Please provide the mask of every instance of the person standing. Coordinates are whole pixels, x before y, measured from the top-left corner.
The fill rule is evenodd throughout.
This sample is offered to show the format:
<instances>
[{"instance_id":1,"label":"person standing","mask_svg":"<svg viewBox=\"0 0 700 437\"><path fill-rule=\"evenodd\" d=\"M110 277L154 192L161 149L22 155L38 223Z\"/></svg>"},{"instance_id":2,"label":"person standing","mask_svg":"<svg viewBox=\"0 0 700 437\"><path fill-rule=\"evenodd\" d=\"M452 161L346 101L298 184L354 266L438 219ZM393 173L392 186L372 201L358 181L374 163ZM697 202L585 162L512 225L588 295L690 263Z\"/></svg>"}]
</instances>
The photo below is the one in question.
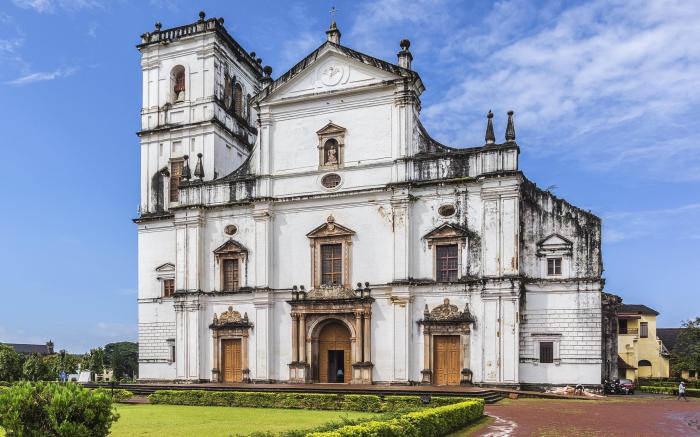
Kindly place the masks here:
<instances>
[{"instance_id":1,"label":"person standing","mask_svg":"<svg viewBox=\"0 0 700 437\"><path fill-rule=\"evenodd\" d=\"M679 384L678 391L678 398L676 399L680 400L682 398L681 397L686 401L688 401L686 395L686 389L685 384L683 381Z\"/></svg>"}]
</instances>

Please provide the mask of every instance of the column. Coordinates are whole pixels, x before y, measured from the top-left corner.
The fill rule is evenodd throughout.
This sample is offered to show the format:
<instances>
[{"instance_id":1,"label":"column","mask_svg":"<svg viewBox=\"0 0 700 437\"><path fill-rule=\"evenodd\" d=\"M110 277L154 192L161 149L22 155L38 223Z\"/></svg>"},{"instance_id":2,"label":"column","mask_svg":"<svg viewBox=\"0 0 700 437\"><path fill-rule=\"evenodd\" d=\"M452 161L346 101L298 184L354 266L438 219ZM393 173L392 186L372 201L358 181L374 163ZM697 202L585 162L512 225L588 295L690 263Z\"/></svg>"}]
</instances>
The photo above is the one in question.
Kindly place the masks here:
<instances>
[{"instance_id":1,"label":"column","mask_svg":"<svg viewBox=\"0 0 700 437\"><path fill-rule=\"evenodd\" d=\"M304 314L299 314L299 321L298 340L299 362L307 362L306 349L306 323Z\"/></svg>"},{"instance_id":2,"label":"column","mask_svg":"<svg viewBox=\"0 0 700 437\"><path fill-rule=\"evenodd\" d=\"M292 364L299 361L298 334L298 317L295 313L292 316Z\"/></svg>"},{"instance_id":3,"label":"column","mask_svg":"<svg viewBox=\"0 0 700 437\"><path fill-rule=\"evenodd\" d=\"M371 362L371 317L369 313L365 313L364 318L364 336L363 340L364 350L363 362Z\"/></svg>"},{"instance_id":4,"label":"column","mask_svg":"<svg viewBox=\"0 0 700 437\"><path fill-rule=\"evenodd\" d=\"M254 379L263 382L267 382L274 376L270 373L272 369L271 360L274 354L274 342L271 338L272 305L269 300L269 294L265 292L256 292L253 300L255 311L254 335L255 337L255 370Z\"/></svg>"},{"instance_id":5,"label":"column","mask_svg":"<svg viewBox=\"0 0 700 437\"><path fill-rule=\"evenodd\" d=\"M241 340L241 360L243 375L243 382L250 382L249 359L249 347L248 334L246 333Z\"/></svg>"},{"instance_id":6,"label":"column","mask_svg":"<svg viewBox=\"0 0 700 437\"><path fill-rule=\"evenodd\" d=\"M355 362L363 362L362 355L362 350L363 352L362 345L363 341L362 328L362 314L359 312L355 312L355 328L356 332L355 351Z\"/></svg>"},{"instance_id":7,"label":"column","mask_svg":"<svg viewBox=\"0 0 700 437\"><path fill-rule=\"evenodd\" d=\"M424 324L423 328L424 336L424 364L422 372L422 384L431 384L432 382L431 354L431 343L430 345L431 336Z\"/></svg>"},{"instance_id":8,"label":"column","mask_svg":"<svg viewBox=\"0 0 700 437\"><path fill-rule=\"evenodd\" d=\"M218 382L220 381L219 377L221 369L220 368L220 346L218 336L218 331L214 328L212 336L213 345L213 349L212 378L212 382Z\"/></svg>"}]
</instances>

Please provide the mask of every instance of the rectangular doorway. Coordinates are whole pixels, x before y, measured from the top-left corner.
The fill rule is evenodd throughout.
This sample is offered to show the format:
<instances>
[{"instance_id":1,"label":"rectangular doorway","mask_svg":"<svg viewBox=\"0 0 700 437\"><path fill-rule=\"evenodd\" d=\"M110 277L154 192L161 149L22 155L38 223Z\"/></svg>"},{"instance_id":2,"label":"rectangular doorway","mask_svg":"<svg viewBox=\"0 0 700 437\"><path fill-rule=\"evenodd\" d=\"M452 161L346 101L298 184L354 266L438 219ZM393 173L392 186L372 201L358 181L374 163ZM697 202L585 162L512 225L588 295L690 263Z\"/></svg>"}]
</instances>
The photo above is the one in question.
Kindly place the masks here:
<instances>
[{"instance_id":1,"label":"rectangular doorway","mask_svg":"<svg viewBox=\"0 0 700 437\"><path fill-rule=\"evenodd\" d=\"M242 378L241 339L226 339L221 341L222 365L222 376L223 382L241 382Z\"/></svg>"},{"instance_id":2,"label":"rectangular doorway","mask_svg":"<svg viewBox=\"0 0 700 437\"><path fill-rule=\"evenodd\" d=\"M334 383L345 383L346 378L346 374L344 354L344 350L328 350L328 378L329 382Z\"/></svg>"},{"instance_id":3,"label":"rectangular doorway","mask_svg":"<svg viewBox=\"0 0 700 437\"><path fill-rule=\"evenodd\" d=\"M434 383L437 385L459 385L461 373L460 358L460 335L447 335L445 336L434 336L434 371L435 379Z\"/></svg>"}]
</instances>

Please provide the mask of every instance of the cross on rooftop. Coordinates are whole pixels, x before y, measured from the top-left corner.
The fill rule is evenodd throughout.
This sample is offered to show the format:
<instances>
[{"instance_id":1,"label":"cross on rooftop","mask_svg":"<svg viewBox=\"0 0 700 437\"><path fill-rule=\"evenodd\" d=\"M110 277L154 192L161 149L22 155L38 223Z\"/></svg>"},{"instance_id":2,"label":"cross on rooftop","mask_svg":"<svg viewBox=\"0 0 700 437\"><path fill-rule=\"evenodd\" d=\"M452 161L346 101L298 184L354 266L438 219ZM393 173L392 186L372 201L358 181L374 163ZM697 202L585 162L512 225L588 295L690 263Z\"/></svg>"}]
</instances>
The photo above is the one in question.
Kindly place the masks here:
<instances>
[{"instance_id":1,"label":"cross on rooftop","mask_svg":"<svg viewBox=\"0 0 700 437\"><path fill-rule=\"evenodd\" d=\"M334 23L337 10L334 6L333 5L329 12L330 13L331 21Z\"/></svg>"}]
</instances>

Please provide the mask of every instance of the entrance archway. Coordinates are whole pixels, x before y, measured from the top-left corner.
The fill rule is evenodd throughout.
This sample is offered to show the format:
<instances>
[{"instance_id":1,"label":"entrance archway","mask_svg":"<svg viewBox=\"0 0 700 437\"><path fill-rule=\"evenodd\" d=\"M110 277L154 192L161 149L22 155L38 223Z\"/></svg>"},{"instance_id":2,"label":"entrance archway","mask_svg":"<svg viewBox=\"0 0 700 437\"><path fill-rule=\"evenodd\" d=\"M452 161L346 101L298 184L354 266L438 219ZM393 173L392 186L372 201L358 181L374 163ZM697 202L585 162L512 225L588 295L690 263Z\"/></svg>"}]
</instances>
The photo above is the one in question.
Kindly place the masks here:
<instances>
[{"instance_id":1,"label":"entrance archway","mask_svg":"<svg viewBox=\"0 0 700 437\"><path fill-rule=\"evenodd\" d=\"M352 376L351 359L351 333L345 325L338 321L332 321L324 326L319 335L318 374L320 383L346 383L350 382Z\"/></svg>"}]
</instances>

